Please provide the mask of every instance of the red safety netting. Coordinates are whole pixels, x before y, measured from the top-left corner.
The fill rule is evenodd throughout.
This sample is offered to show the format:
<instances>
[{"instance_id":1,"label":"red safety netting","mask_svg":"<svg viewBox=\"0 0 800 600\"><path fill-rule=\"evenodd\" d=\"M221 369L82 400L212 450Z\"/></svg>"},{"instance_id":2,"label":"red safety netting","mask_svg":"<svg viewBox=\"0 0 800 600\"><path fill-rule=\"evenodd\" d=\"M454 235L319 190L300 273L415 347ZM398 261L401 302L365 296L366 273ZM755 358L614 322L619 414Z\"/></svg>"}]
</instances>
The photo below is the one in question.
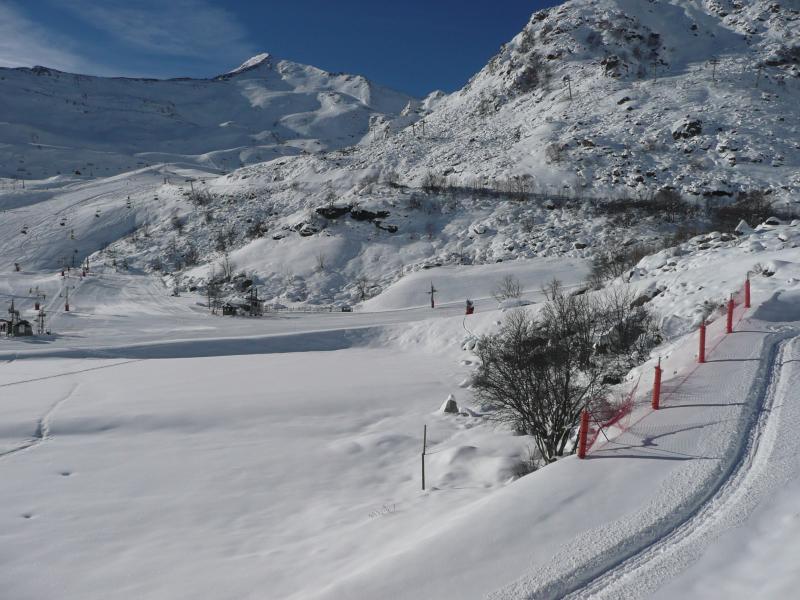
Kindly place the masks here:
<instances>
[{"instance_id":1,"label":"red safety netting","mask_svg":"<svg viewBox=\"0 0 800 600\"><path fill-rule=\"evenodd\" d=\"M621 404L615 406L610 411L601 401L599 407L594 407L590 413L590 421L586 439L586 449L588 453L604 430L614 427L624 432L634 424L631 420L631 416L634 406L634 401L641 377L627 395ZM734 302L732 323L734 332L750 309L745 306L745 292L744 286L731 296ZM707 342L706 355L711 355L726 337L725 324L727 317L727 303L721 310L721 318L714 321L721 324L723 331L714 331ZM701 366L697 364L682 379L674 389L661 397L662 401L677 391L694 373ZM652 409L639 417L636 422L641 421Z\"/></svg>"},{"instance_id":2,"label":"red safety netting","mask_svg":"<svg viewBox=\"0 0 800 600\"><path fill-rule=\"evenodd\" d=\"M634 402L641 377L641 375L633 387L624 398L622 402L614 407L610 414L605 410L594 410L591 415L586 447L588 452L597 440L603 430L616 426L615 427L623 431L627 429L630 425L630 416L634 407Z\"/></svg>"}]
</instances>

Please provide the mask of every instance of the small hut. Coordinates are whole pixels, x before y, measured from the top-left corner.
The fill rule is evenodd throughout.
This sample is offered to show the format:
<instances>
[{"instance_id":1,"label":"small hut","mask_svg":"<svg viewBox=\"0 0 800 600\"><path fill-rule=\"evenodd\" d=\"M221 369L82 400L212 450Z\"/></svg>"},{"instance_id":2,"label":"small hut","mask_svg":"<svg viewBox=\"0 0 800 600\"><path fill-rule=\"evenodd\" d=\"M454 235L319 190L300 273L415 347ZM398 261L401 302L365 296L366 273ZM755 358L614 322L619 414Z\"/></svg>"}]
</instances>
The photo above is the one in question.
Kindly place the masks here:
<instances>
[{"instance_id":1,"label":"small hut","mask_svg":"<svg viewBox=\"0 0 800 600\"><path fill-rule=\"evenodd\" d=\"M225 316L236 316L238 312L238 307L234 305L229 303L225 303L222 307L222 314Z\"/></svg>"},{"instance_id":2,"label":"small hut","mask_svg":"<svg viewBox=\"0 0 800 600\"><path fill-rule=\"evenodd\" d=\"M13 324L12 331L12 335L16 337L32 336L34 331L30 322L26 320L20 320Z\"/></svg>"},{"instance_id":3,"label":"small hut","mask_svg":"<svg viewBox=\"0 0 800 600\"><path fill-rule=\"evenodd\" d=\"M33 335L33 327L29 321L20 319L14 319L10 320L6 319L0 319L0 334L4 334L11 337L24 337Z\"/></svg>"}]
</instances>

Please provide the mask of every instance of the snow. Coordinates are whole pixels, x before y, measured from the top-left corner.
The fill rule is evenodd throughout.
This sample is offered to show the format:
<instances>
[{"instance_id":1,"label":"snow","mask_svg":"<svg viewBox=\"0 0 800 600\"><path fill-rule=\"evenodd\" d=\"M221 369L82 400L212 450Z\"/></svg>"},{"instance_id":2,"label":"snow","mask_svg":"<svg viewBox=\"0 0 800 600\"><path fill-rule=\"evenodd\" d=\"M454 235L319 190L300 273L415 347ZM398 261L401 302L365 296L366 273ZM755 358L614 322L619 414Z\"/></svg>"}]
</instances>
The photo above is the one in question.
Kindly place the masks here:
<instances>
[{"instance_id":1,"label":"snow","mask_svg":"<svg viewBox=\"0 0 800 600\"><path fill-rule=\"evenodd\" d=\"M680 576L662 588L655 597L660 598L672 598L680 595L707 598L736 598L793 596L797 588L796 559L800 550L800 526L797 509L797 499L800 492L800 478L796 458L799 448L796 432L800 415L795 402L791 401L793 391L798 388L800 373L796 363L800 350L795 339L784 361L777 404L773 410L779 412L773 445L765 468L748 492L749 511L744 510L735 516L735 520L722 530L702 556Z\"/></svg>"},{"instance_id":2,"label":"snow","mask_svg":"<svg viewBox=\"0 0 800 600\"><path fill-rule=\"evenodd\" d=\"M3 488L3 529L8 538L0 581L15 596L36 596L56 587L64 598L83 598L100 589L143 598L237 596L346 598L369 597L517 597L534 589L564 590L642 544L642 530L657 537L724 480L725 463L700 457L734 457L753 406L752 384L769 365L763 346L791 315L799 287L788 282L797 249L762 251L776 257L777 275L753 277L755 307L734 336L724 339L718 318L709 331L710 363L693 372L679 390L675 386L694 370L695 337L677 338L663 349L665 410L649 413L646 382L640 390L632 426L611 443L597 445L586 462L570 457L518 480L528 443L489 422L461 384L474 366L463 346L463 306L415 309L410 290L389 290L381 311L272 317L260 320L207 318L189 297L171 298L147 276L102 269L84 279L75 295L76 312L53 320L60 337L44 347L4 340L0 349L0 385L12 392L5 404L0 470L13 485ZM492 274L525 276L531 291L553 276L579 282L580 264L540 259L499 264ZM680 257L688 266L701 261L724 281L740 281L748 265L731 259L746 250L734 243ZM442 268L443 290L493 284L487 266ZM486 304L469 322L476 331L490 331L503 313ZM427 492L418 489L422 425L428 424ZM465 415L446 415L436 409L452 393ZM692 285L707 281L705 270L688 267L682 277ZM46 276L22 273L6 281L17 288ZM756 234L767 246L776 245L782 228ZM666 573L677 575L688 563L680 555ZM778 469L773 484L780 489L788 472ZM85 578L85 564L96 565L94 578ZM634 582L668 583L664 575ZM724 284L707 291L724 297ZM710 535L699 548L716 548ZM655 278L669 283L669 272ZM46 578L36 569L47 564Z\"/></svg>"},{"instance_id":3,"label":"snow","mask_svg":"<svg viewBox=\"0 0 800 600\"><path fill-rule=\"evenodd\" d=\"M79 172L84 176L109 176L162 162L181 163L220 173L273 158L340 148L356 143L369 132L371 118L379 117L391 122L409 102L416 103L411 97L373 83L360 76L328 73L316 68L262 54L251 58L233 72L211 79L180 79L166 80L103 78L65 73L50 69L0 68L0 99L4 107L0 129L0 177L38 179Z\"/></svg>"},{"instance_id":4,"label":"snow","mask_svg":"<svg viewBox=\"0 0 800 600\"><path fill-rule=\"evenodd\" d=\"M573 0L536 16L463 90L418 101L353 75L337 75L262 53L213 80L152 81L85 77L43 69L0 69L0 100L7 109L0 124L0 296L32 320L37 292L42 294L52 336L0 340L0 532L0 587L9 598L109 598L583 598L791 596L797 588L798 410L792 400L800 375L800 233L797 220L740 223L735 232L706 232L646 256L608 286L627 287L657 315L665 340L612 391L615 398L633 392L634 412L593 445L586 461L569 456L529 474L530 440L495 422L471 390L479 336L495 331L510 310L536 314L544 300L543 287L556 278L571 292L586 293L591 260L607 251L645 246L697 223L665 223L651 216L627 224L590 208L592 195L646 197L671 185L698 203L755 188L767 190L779 209L791 209L797 192L797 65L767 63L757 89L751 79L761 61L781 62L783 40L797 38L797 14L773 2ZM286 307L259 318L210 316L204 286L227 262L234 264L226 299L242 298L250 280L268 304ZM507 275L521 282L522 297L498 304L492 292ZM649 409L653 367L662 359L662 410ZM708 321L708 363L697 365L697 326ZM531 85L531 64L549 64L550 86ZM724 304L736 299L736 333L724 335ZM423 427L427 426L426 491L420 489ZM742 285L750 276L754 308L742 307ZM659 59L657 77L636 72L651 63L650 51ZM90 261L88 276L61 267ZM713 81L707 67L711 55L720 58ZM191 190L209 194L207 203L192 202ZM476 314L465 316L465 300L475 301ZM569 74L573 98L558 84ZM460 412L442 412L451 397Z\"/></svg>"},{"instance_id":5,"label":"snow","mask_svg":"<svg viewBox=\"0 0 800 600\"><path fill-rule=\"evenodd\" d=\"M466 299L480 301L476 307L489 306L496 308L496 303L491 300L494 290L504 277L511 276L520 282L524 296L541 300L543 296L543 288L555 278L570 288L579 287L588 275L588 263L579 259L529 259L494 265L460 266L446 266L415 272L404 277L376 297L363 303L363 309L367 311L395 310L425 306L431 301L427 293L432 282L437 290L436 297L439 304L464 303Z\"/></svg>"}]
</instances>

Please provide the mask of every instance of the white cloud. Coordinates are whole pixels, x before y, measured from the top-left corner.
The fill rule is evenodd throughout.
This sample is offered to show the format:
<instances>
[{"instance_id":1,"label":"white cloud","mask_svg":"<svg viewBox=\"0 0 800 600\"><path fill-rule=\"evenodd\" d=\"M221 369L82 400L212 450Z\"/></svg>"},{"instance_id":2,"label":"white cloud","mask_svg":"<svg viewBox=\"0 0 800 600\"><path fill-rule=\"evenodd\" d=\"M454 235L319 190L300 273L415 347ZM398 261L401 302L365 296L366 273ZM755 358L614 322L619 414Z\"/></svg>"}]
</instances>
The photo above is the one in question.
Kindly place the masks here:
<instances>
[{"instance_id":1,"label":"white cloud","mask_svg":"<svg viewBox=\"0 0 800 600\"><path fill-rule=\"evenodd\" d=\"M247 39L247 32L233 15L225 9L213 6L206 0L106 0L102 3L89 0L72 0L63 3L63 7L71 11L97 29L107 33L130 46L154 53L175 56L208 59L212 62L234 58L239 60L253 50Z\"/></svg>"},{"instance_id":2,"label":"white cloud","mask_svg":"<svg viewBox=\"0 0 800 600\"><path fill-rule=\"evenodd\" d=\"M76 53L72 44L69 40L54 34L32 22L21 13L9 4L0 0L0 66L7 67L32 66L41 65L64 71L97 73L100 69Z\"/></svg>"}]
</instances>

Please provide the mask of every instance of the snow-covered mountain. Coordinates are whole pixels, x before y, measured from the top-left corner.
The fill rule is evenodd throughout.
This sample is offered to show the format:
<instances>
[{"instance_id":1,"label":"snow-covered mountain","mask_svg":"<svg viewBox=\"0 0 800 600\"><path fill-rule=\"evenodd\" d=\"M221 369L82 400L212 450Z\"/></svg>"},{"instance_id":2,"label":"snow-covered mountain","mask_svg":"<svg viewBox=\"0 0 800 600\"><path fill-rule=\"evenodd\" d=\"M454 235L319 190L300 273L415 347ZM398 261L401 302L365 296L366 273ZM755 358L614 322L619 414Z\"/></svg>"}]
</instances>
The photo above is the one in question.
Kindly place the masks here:
<instances>
[{"instance_id":1,"label":"snow-covered mountain","mask_svg":"<svg viewBox=\"0 0 800 600\"><path fill-rule=\"evenodd\" d=\"M210 79L182 79L164 80L93 77L66 73L42 67L10 69L0 67L0 176L36 179L77 172L83 175L106 176L161 162L189 163L223 171L281 156L328 150L357 144L368 132L372 121L390 121L414 100L409 96L375 84L360 76L329 73L316 68L260 53L229 73Z\"/></svg>"},{"instance_id":2,"label":"snow-covered mountain","mask_svg":"<svg viewBox=\"0 0 800 600\"><path fill-rule=\"evenodd\" d=\"M62 118L57 143L68 148L70 139L90 139L105 151L95 154L94 170L135 167L108 162L120 149L108 140L110 123L135 141L119 154L144 162L191 162L207 173L191 172L204 196L190 200L181 166L158 166L106 183L13 192L5 202L32 207L8 220L12 237L30 227L24 252L7 251L7 259L38 267L51 266L76 249L81 257L104 246L142 268L168 271L178 286L201 287L228 252L236 268L278 303L354 302L364 297L362 279L368 279L374 294L408 272L454 263L476 264L546 256L589 258L608 249L655 241L683 228L701 230L709 226L708 205L734 201L741 191L755 191L791 212L800 183L800 118L796 108L800 93L800 6L796 1L571 0L556 8L539 12L463 89L447 96L437 91L419 103L355 77L337 76L261 54L215 80L158 81L102 80L38 70L5 70L5 86L38 83L64 111L88 111L92 127L72 131L72 121ZM663 189L676 191L700 210L691 218L635 213L621 221L592 207L599 202L624 196L646 201ZM0 130L17 132L16 142L0 152L23 152L23 160L53 152L71 161L72 152L32 144L25 125L14 122ZM54 119L28 108L41 94L11 95L19 123ZM71 222L80 228L66 250L53 243ZM103 85L118 95L89 94L82 100L65 92ZM152 105L129 92L135 88L163 101ZM253 163L216 178L210 166L220 168ZM94 112L82 104L112 106L116 113ZM33 218L47 205L58 218ZM165 98L182 98L172 109Z\"/></svg>"},{"instance_id":3,"label":"snow-covered mountain","mask_svg":"<svg viewBox=\"0 0 800 600\"><path fill-rule=\"evenodd\" d=\"M777 198L792 199L800 183L800 122L796 108L800 87L800 3L795 1L641 0L571 0L556 8L535 13L521 33L508 43L463 89L441 101L426 121L425 134L410 129L356 155L354 163L395 169L418 182L429 172L448 177L452 183L495 186L506 177L530 178L529 185L541 191L566 189L574 193L645 194L670 185L692 198L729 197L742 188L771 190Z\"/></svg>"},{"instance_id":4,"label":"snow-covered mountain","mask_svg":"<svg viewBox=\"0 0 800 600\"><path fill-rule=\"evenodd\" d=\"M20 316L45 333L28 337L0 336L0 529L2 598L109 598L473 599L564 598L792 598L798 590L800 442L800 216L792 217L798 189L798 1L575 0L537 14L463 90L415 101L354 79L259 55L214 80L144 81L86 78L41 69L0 71L0 309L10 326ZM610 302L608 313L646 306L660 333L605 373L598 393L582 393L592 413L587 461L569 455L543 466L532 439L479 390L487 340L518 314L536 320L546 313L546 286L556 278L578 303ZM209 311L212 293L244 302L255 288L261 300L302 309L236 317ZM623 321L602 317L589 362L600 361ZM577 413L570 423L549 422L545 432L578 434ZM498 305L497 286L506 277L520 292ZM543 348L539 332L508 345ZM586 372L562 380L581 388ZM652 400L663 374L659 410Z\"/></svg>"}]
</instances>

